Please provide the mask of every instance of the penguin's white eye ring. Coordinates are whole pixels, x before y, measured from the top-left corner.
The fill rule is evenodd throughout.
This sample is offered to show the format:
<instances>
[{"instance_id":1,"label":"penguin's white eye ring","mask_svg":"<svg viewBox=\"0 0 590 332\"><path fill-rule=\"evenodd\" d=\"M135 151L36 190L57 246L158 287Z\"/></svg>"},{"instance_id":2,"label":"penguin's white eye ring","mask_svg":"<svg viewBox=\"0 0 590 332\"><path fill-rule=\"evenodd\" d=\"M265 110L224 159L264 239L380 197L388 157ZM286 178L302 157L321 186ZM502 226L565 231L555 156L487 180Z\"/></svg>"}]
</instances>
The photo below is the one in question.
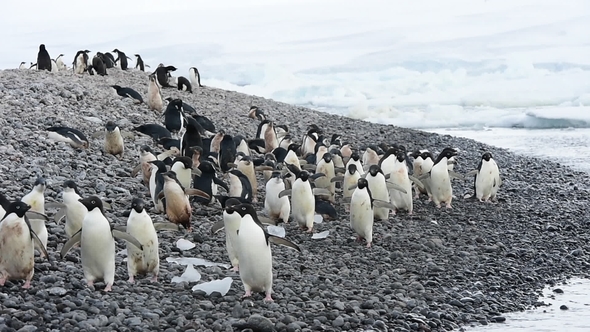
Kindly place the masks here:
<instances>
[{"instance_id":1,"label":"penguin's white eye ring","mask_svg":"<svg viewBox=\"0 0 590 332\"><path fill-rule=\"evenodd\" d=\"M96 203L94 199L93 201L92 199L91 204L95 204Z\"/></svg>"},{"instance_id":2,"label":"penguin's white eye ring","mask_svg":"<svg viewBox=\"0 0 590 332\"><path fill-rule=\"evenodd\" d=\"M20 206L16 206L16 209L19 210L20 208Z\"/></svg>"}]
</instances>

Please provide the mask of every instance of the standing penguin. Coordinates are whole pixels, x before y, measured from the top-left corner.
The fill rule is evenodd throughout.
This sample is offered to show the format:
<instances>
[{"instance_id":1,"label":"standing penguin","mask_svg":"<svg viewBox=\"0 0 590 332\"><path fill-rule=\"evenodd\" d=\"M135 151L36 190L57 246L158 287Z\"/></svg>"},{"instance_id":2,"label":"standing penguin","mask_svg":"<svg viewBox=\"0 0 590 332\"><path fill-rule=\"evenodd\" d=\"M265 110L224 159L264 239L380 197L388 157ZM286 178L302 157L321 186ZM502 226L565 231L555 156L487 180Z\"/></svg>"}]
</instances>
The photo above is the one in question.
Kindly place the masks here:
<instances>
[{"instance_id":1,"label":"standing penguin","mask_svg":"<svg viewBox=\"0 0 590 332\"><path fill-rule=\"evenodd\" d=\"M373 236L373 222L374 218L373 205L373 200L366 178L359 178L356 189L354 191L351 197L350 206L350 223L351 227L358 236L357 240L365 239L367 243L367 248L371 247Z\"/></svg>"},{"instance_id":2,"label":"standing penguin","mask_svg":"<svg viewBox=\"0 0 590 332\"><path fill-rule=\"evenodd\" d=\"M64 55L62 54L61 54L55 59L57 66L57 67L59 71L63 71L67 69L65 64L62 59Z\"/></svg>"},{"instance_id":3,"label":"standing penguin","mask_svg":"<svg viewBox=\"0 0 590 332\"><path fill-rule=\"evenodd\" d=\"M388 202L390 201L389 191L387 187L385 176L381 169L378 165L371 165L368 172L366 176L367 183L373 199ZM389 216L389 208L385 207L374 207L374 218L377 220L387 220Z\"/></svg>"},{"instance_id":4,"label":"standing penguin","mask_svg":"<svg viewBox=\"0 0 590 332\"><path fill-rule=\"evenodd\" d=\"M82 224L87 212L86 207L80 202L81 196L76 183L71 180L66 180L63 185L64 189L62 193L62 199L65 206L65 231L68 237L70 238L82 228Z\"/></svg>"},{"instance_id":5,"label":"standing penguin","mask_svg":"<svg viewBox=\"0 0 590 332\"><path fill-rule=\"evenodd\" d=\"M189 78L191 82L192 86L204 87L201 84L200 79L200 75L198 69L195 67L191 67L189 70Z\"/></svg>"},{"instance_id":6,"label":"standing penguin","mask_svg":"<svg viewBox=\"0 0 590 332\"><path fill-rule=\"evenodd\" d=\"M144 185L149 186L149 180L151 176L151 165L148 163L151 161L157 160L157 159L152 150L148 145L142 145L140 151L139 164L132 170L131 176L134 177L141 171Z\"/></svg>"},{"instance_id":7,"label":"standing penguin","mask_svg":"<svg viewBox=\"0 0 590 332\"><path fill-rule=\"evenodd\" d=\"M356 164L350 164L347 170L343 176L337 176L332 178L330 182L342 182L342 190L343 198L347 198L351 197L358 182L358 180L361 176L360 172L357 169Z\"/></svg>"},{"instance_id":8,"label":"standing penguin","mask_svg":"<svg viewBox=\"0 0 590 332\"><path fill-rule=\"evenodd\" d=\"M193 162L191 158L184 156L179 156L174 159L171 169L171 171L174 171L181 185L185 188L191 188L192 178L192 172Z\"/></svg>"},{"instance_id":9,"label":"standing penguin","mask_svg":"<svg viewBox=\"0 0 590 332\"><path fill-rule=\"evenodd\" d=\"M122 158L124 150L124 142L119 127L112 121L108 121L105 126L106 130L104 145L104 150L106 153L114 155L119 157L119 159Z\"/></svg>"},{"instance_id":10,"label":"standing penguin","mask_svg":"<svg viewBox=\"0 0 590 332\"><path fill-rule=\"evenodd\" d=\"M228 179L229 185L229 190L228 195L231 197L240 197L249 201L252 201L252 188L250 183L247 177L240 171L236 169L232 169L226 173Z\"/></svg>"},{"instance_id":11,"label":"standing penguin","mask_svg":"<svg viewBox=\"0 0 590 332\"><path fill-rule=\"evenodd\" d=\"M82 74L87 71L88 63L88 53L91 51L85 50L81 50L76 53L73 63L73 70L75 74Z\"/></svg>"},{"instance_id":12,"label":"standing penguin","mask_svg":"<svg viewBox=\"0 0 590 332\"><path fill-rule=\"evenodd\" d=\"M246 156L241 153L238 153L235 160L236 168L246 176L250 184L252 191L252 202L257 203L258 201L258 185L255 172L254 163L250 156Z\"/></svg>"},{"instance_id":13,"label":"standing penguin","mask_svg":"<svg viewBox=\"0 0 590 332\"><path fill-rule=\"evenodd\" d=\"M162 174L164 181L163 189L158 196L160 198L165 198L165 211L168 218L172 223L182 225L189 233L192 229L190 219L192 215L192 208L188 196L191 195L196 195L206 199L210 198L207 194L199 190L189 188L185 189L178 181L176 173L172 171L169 171Z\"/></svg>"},{"instance_id":14,"label":"standing penguin","mask_svg":"<svg viewBox=\"0 0 590 332\"><path fill-rule=\"evenodd\" d=\"M46 182L44 178L40 177L35 181L33 189L29 193L22 197L21 201L29 205L31 211L36 212L40 214L45 214L45 202L44 191L46 187ZM43 248L39 247L37 244L36 247L42 255L45 251L47 247L48 235L47 229L44 220L40 219L31 219L30 222L32 229L39 238Z\"/></svg>"},{"instance_id":15,"label":"standing penguin","mask_svg":"<svg viewBox=\"0 0 590 332\"><path fill-rule=\"evenodd\" d=\"M502 182L500 175L499 169L490 152L485 152L482 156L477 169L468 173L466 176L475 175L474 184L474 196L481 202L487 201L489 200L494 201L498 190Z\"/></svg>"},{"instance_id":16,"label":"standing penguin","mask_svg":"<svg viewBox=\"0 0 590 332\"><path fill-rule=\"evenodd\" d=\"M173 99L167 106L164 112L164 123L166 128L172 133L178 133L181 129L185 127L186 122L184 113L182 107L182 100L178 99Z\"/></svg>"},{"instance_id":17,"label":"standing penguin","mask_svg":"<svg viewBox=\"0 0 590 332\"><path fill-rule=\"evenodd\" d=\"M433 202L439 208L441 203L445 203L447 208L452 208L451 204L453 196L451 181L448 166L448 160L457 155L456 150L451 148L445 148L437 157L432 168L431 168L430 172L422 176L430 180L428 186L431 192Z\"/></svg>"},{"instance_id":18,"label":"standing penguin","mask_svg":"<svg viewBox=\"0 0 590 332\"><path fill-rule=\"evenodd\" d=\"M115 61L115 63L119 62L119 67L123 70L127 70L128 68L128 62L127 60L128 58L124 52L117 50L119 49L115 49L114 48L113 53L117 53L118 58Z\"/></svg>"},{"instance_id":19,"label":"standing penguin","mask_svg":"<svg viewBox=\"0 0 590 332\"><path fill-rule=\"evenodd\" d=\"M147 103L149 110L156 111L159 115L162 110L164 106L163 101L160 90L160 88L157 83L155 74L151 74L149 77L148 90Z\"/></svg>"},{"instance_id":20,"label":"standing penguin","mask_svg":"<svg viewBox=\"0 0 590 332\"><path fill-rule=\"evenodd\" d=\"M37 58L37 69L40 70L46 70L51 71L52 63L50 56L47 51L44 44L39 45L39 50Z\"/></svg>"},{"instance_id":21,"label":"standing penguin","mask_svg":"<svg viewBox=\"0 0 590 332\"><path fill-rule=\"evenodd\" d=\"M141 243L136 239L128 234L111 228L111 225L104 215L103 206L101 199L95 196L92 196L79 200L86 208L88 212L84 218L82 228L69 240L64 245L60 253L63 258L75 243L80 242L81 252L81 260L85 279L89 287L93 285L95 280L103 280L105 284L104 292L111 291L114 282L115 270L115 244L114 237L120 238L132 243L141 250L143 249Z\"/></svg>"},{"instance_id":22,"label":"standing penguin","mask_svg":"<svg viewBox=\"0 0 590 332\"><path fill-rule=\"evenodd\" d=\"M334 165L332 161L332 157L330 153L326 151L323 155L317 164L316 173L321 173L325 175L317 180L315 182L316 187L325 188L331 193L323 198L330 201L330 202L335 203L335 183L330 180L335 177L335 170Z\"/></svg>"},{"instance_id":23,"label":"standing penguin","mask_svg":"<svg viewBox=\"0 0 590 332\"><path fill-rule=\"evenodd\" d=\"M234 163L236 159L237 154L235 141L234 141L232 136L225 134L219 142L219 164L223 173L228 172L230 168L230 164ZM214 144L212 140L212 146Z\"/></svg>"},{"instance_id":24,"label":"standing penguin","mask_svg":"<svg viewBox=\"0 0 590 332\"><path fill-rule=\"evenodd\" d=\"M391 202L395 208L394 213L401 209L407 210L409 215L413 213L413 206L412 183L408 174L408 170L405 159L406 155L402 150L398 150L393 161L393 167L389 170L390 177L389 181L394 184L403 189L403 191L399 190L390 190L390 198Z\"/></svg>"},{"instance_id":25,"label":"standing penguin","mask_svg":"<svg viewBox=\"0 0 590 332\"><path fill-rule=\"evenodd\" d=\"M152 200L156 212L164 212L164 206L162 200L158 197L160 192L163 190L164 182L163 174L167 171L166 164L162 161L157 160L147 162L151 165L151 173L149 183L150 196Z\"/></svg>"},{"instance_id":26,"label":"standing penguin","mask_svg":"<svg viewBox=\"0 0 590 332\"><path fill-rule=\"evenodd\" d=\"M287 196L279 197L280 193L285 190L285 184L280 171L273 171L271 178L267 182L265 187L266 192L264 205L269 217L274 220L277 219L281 222L288 223L290 211L291 209L291 205Z\"/></svg>"},{"instance_id":27,"label":"standing penguin","mask_svg":"<svg viewBox=\"0 0 590 332\"><path fill-rule=\"evenodd\" d=\"M266 232L261 223L253 206L249 204L241 204L228 208L240 214L242 218L238 232L238 249L239 271L240 277L244 285L245 293L242 297L248 297L252 295L252 292L265 292L265 301L272 302L272 283L273 279L272 266L272 256L270 242L288 247L301 252L298 246L291 242L283 238L272 236Z\"/></svg>"},{"instance_id":28,"label":"standing penguin","mask_svg":"<svg viewBox=\"0 0 590 332\"><path fill-rule=\"evenodd\" d=\"M135 54L136 60L136 64L135 69L138 69L142 71L145 71L145 67L144 62L140 55L139 54Z\"/></svg>"},{"instance_id":29,"label":"standing penguin","mask_svg":"<svg viewBox=\"0 0 590 332\"><path fill-rule=\"evenodd\" d=\"M25 279L25 283L22 287L26 289L30 288L32 279L34 272L34 249L35 245L41 247L43 256L49 258L48 254L43 245L31 227L25 215L30 208L30 206L20 200L9 204L6 208L6 212L0 222L0 286L4 286L6 280Z\"/></svg>"},{"instance_id":30,"label":"standing penguin","mask_svg":"<svg viewBox=\"0 0 590 332\"><path fill-rule=\"evenodd\" d=\"M238 241L238 232L241 222L242 216L231 207L241 204L239 200L234 198L230 198L225 201L225 207L223 211L223 228L216 224L211 228L211 233L215 233L222 229L225 229L226 239L226 250L230 259L233 269L235 272L239 271L239 265L238 252L239 248Z\"/></svg>"},{"instance_id":31,"label":"standing penguin","mask_svg":"<svg viewBox=\"0 0 590 332\"><path fill-rule=\"evenodd\" d=\"M105 64L103 60L104 56L101 52L97 52L97 54L93 57L92 64L93 69L95 70L97 74L103 76L107 75L107 69Z\"/></svg>"},{"instance_id":32,"label":"standing penguin","mask_svg":"<svg viewBox=\"0 0 590 332\"><path fill-rule=\"evenodd\" d=\"M201 161L198 167L201 172L201 176L193 176L193 188L197 189L209 195L210 199L205 199L198 196L196 198L197 201L204 204L208 204L212 202L212 200L218 191L218 186L223 187L229 193L229 188L227 184L226 184L216 176L216 173L214 167L211 162L207 161Z\"/></svg>"}]
</instances>

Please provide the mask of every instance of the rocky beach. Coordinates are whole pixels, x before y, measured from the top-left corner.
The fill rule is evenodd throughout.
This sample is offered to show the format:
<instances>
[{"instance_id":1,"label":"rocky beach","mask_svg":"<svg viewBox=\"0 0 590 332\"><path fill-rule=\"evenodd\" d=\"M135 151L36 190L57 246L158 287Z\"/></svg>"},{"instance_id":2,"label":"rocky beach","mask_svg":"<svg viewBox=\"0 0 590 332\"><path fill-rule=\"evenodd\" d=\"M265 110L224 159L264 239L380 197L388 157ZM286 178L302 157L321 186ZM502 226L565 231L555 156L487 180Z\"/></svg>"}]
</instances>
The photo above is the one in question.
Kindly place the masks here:
<instances>
[{"instance_id":1,"label":"rocky beach","mask_svg":"<svg viewBox=\"0 0 590 332\"><path fill-rule=\"evenodd\" d=\"M522 156L471 140L355 120L209 86L194 89L192 94L174 89L162 89L163 97L180 98L229 134L253 138L259 122L245 116L251 104L260 107L273 122L286 125L295 137L302 137L308 125L316 124L328 134L337 133L357 147L384 142L404 144L410 151L421 147L437 152L448 146L459 148L455 171L464 174L476 168L483 152L490 151L499 165L503 182L497 203L482 203L462 198L473 191L473 179L453 180L453 209L437 208L423 197L414 201L414 215L400 213L374 225L375 240L371 249L356 241L343 204L338 204L338 219L315 224L315 232L331 231L326 239L313 239L292 222L285 225L286 237L301 246L302 254L282 247L273 246L274 303L263 303L263 294L242 300L244 291L238 273L219 265L195 266L202 276L200 283L230 277L235 279L226 295L191 290L195 283L171 281L182 274L186 266L165 260L169 258L194 257L229 265L223 234L210 235L210 227L222 218L220 206L193 205L192 232L160 232L160 278L155 284L140 276L134 285L127 282L127 267L122 255L117 255L115 284L112 292L104 293L100 282L89 289L83 279L79 250L74 248L63 260L58 253L67 239L63 225L48 221L50 261L37 257L31 289L21 289L22 281L10 281L0 288L0 331L93 331L97 330L140 331L148 330L171 331L371 331L448 331L470 325L503 323L503 313L523 310L537 304L542 288L572 276L586 277L590 250L589 220L587 212L589 175L549 161ZM64 180L75 180L84 196L97 195L111 203L105 214L114 225L125 225L124 211L130 209L132 199L138 197L150 202L149 193L139 178L131 178L131 171L138 164L139 146L153 143L149 137L135 132L134 139L126 138L124 156L120 159L102 153L102 138L90 139L93 133L103 130L105 122L113 120L126 132L141 124L162 122L162 116L117 95L111 84L133 88L146 97L148 81L146 72L110 70L107 76L74 75L71 71L53 73L28 70L4 70L0 72L0 177L2 192L12 201L29 193L38 175L47 178L46 202L59 201ZM60 125L81 129L91 141L89 149L81 151L47 139L45 128ZM197 244L193 249L181 250L175 244L181 238ZM264 182L259 178L259 202L255 206L261 212L263 208ZM164 215L150 213L155 223L167 221ZM125 243L117 240L117 252L125 249Z\"/></svg>"}]
</instances>

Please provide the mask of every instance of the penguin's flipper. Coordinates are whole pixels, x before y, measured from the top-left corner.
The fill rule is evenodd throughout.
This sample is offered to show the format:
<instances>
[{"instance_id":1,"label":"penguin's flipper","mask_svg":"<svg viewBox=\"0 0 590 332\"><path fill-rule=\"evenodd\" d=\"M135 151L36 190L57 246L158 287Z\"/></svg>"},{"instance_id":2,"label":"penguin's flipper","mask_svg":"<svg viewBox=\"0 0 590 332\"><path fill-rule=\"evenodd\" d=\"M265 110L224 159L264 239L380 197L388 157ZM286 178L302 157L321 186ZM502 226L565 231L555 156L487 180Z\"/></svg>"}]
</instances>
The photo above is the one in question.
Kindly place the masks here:
<instances>
[{"instance_id":1,"label":"penguin's flipper","mask_svg":"<svg viewBox=\"0 0 590 332\"><path fill-rule=\"evenodd\" d=\"M227 167L232 168L237 168L237 165L235 163L229 162L228 164L227 162Z\"/></svg>"},{"instance_id":2,"label":"penguin's flipper","mask_svg":"<svg viewBox=\"0 0 590 332\"><path fill-rule=\"evenodd\" d=\"M185 194L191 196L198 196L208 200L211 198L208 194L201 190L192 188L189 188L185 189Z\"/></svg>"},{"instance_id":3,"label":"penguin's flipper","mask_svg":"<svg viewBox=\"0 0 590 332\"><path fill-rule=\"evenodd\" d=\"M259 220L262 224L269 225L276 225L276 221L272 220L272 219L260 214L257 214L257 216Z\"/></svg>"},{"instance_id":4,"label":"penguin's flipper","mask_svg":"<svg viewBox=\"0 0 590 332\"><path fill-rule=\"evenodd\" d=\"M199 176L199 178L202 174L201 170L197 168L193 168L191 171L191 174L195 176Z\"/></svg>"},{"instance_id":5,"label":"penguin's flipper","mask_svg":"<svg viewBox=\"0 0 590 332\"><path fill-rule=\"evenodd\" d=\"M316 165L312 164L302 164L302 169L310 171L315 171L316 169Z\"/></svg>"},{"instance_id":6,"label":"penguin's flipper","mask_svg":"<svg viewBox=\"0 0 590 332\"><path fill-rule=\"evenodd\" d=\"M478 173L478 170L476 169L474 170L473 170L465 174L465 177L474 176Z\"/></svg>"},{"instance_id":7,"label":"penguin's flipper","mask_svg":"<svg viewBox=\"0 0 590 332\"><path fill-rule=\"evenodd\" d=\"M286 196L290 196L292 194L292 190L290 189L286 189L282 191L278 194L279 199L280 198Z\"/></svg>"},{"instance_id":8,"label":"penguin's flipper","mask_svg":"<svg viewBox=\"0 0 590 332\"><path fill-rule=\"evenodd\" d=\"M405 194L407 194L407 191L402 187L395 183L394 183L387 181L386 180L386 185L388 189L390 189L397 190Z\"/></svg>"},{"instance_id":9,"label":"penguin's flipper","mask_svg":"<svg viewBox=\"0 0 590 332\"><path fill-rule=\"evenodd\" d=\"M453 171L448 170L450 171L448 171L450 177L455 178L460 180L464 180L464 176L463 176L460 174Z\"/></svg>"},{"instance_id":10,"label":"penguin's flipper","mask_svg":"<svg viewBox=\"0 0 590 332\"><path fill-rule=\"evenodd\" d=\"M113 237L125 240L130 243L137 247L138 249L143 250L143 246L142 245L136 238L129 234L125 232L122 232L116 229L111 230Z\"/></svg>"},{"instance_id":11,"label":"penguin's flipper","mask_svg":"<svg viewBox=\"0 0 590 332\"><path fill-rule=\"evenodd\" d=\"M423 174L417 178L419 179L417 180L423 181L430 178L430 172Z\"/></svg>"},{"instance_id":12,"label":"penguin's flipper","mask_svg":"<svg viewBox=\"0 0 590 332\"><path fill-rule=\"evenodd\" d=\"M162 231L167 230L174 231L178 231L182 228L181 227L180 225L169 222L163 222L159 223L154 223L153 225L156 231Z\"/></svg>"},{"instance_id":13,"label":"penguin's flipper","mask_svg":"<svg viewBox=\"0 0 590 332\"><path fill-rule=\"evenodd\" d=\"M425 188L423 183L418 179L411 175L408 175L409 179L421 189L423 189Z\"/></svg>"},{"instance_id":14,"label":"penguin's flipper","mask_svg":"<svg viewBox=\"0 0 590 332\"><path fill-rule=\"evenodd\" d=\"M26 217L32 220L42 220L49 221L49 217L47 215L33 211L30 211L30 210L25 213Z\"/></svg>"},{"instance_id":15,"label":"penguin's flipper","mask_svg":"<svg viewBox=\"0 0 590 332\"><path fill-rule=\"evenodd\" d=\"M113 227L113 229L123 232L126 232L127 231L127 227L125 226L117 226Z\"/></svg>"},{"instance_id":16,"label":"penguin's flipper","mask_svg":"<svg viewBox=\"0 0 590 332\"><path fill-rule=\"evenodd\" d=\"M331 183L338 182L342 182L344 180L344 176L337 176L333 177L330 181Z\"/></svg>"},{"instance_id":17,"label":"penguin's flipper","mask_svg":"<svg viewBox=\"0 0 590 332\"><path fill-rule=\"evenodd\" d=\"M268 235L268 239L270 243L271 242L275 244L284 246L298 251L301 252L301 249L295 244L290 241L283 238L271 235Z\"/></svg>"},{"instance_id":18,"label":"penguin's flipper","mask_svg":"<svg viewBox=\"0 0 590 332\"><path fill-rule=\"evenodd\" d=\"M216 222L211 228L210 230L211 234L214 234L218 232L223 229L224 229L225 226L223 220Z\"/></svg>"},{"instance_id":19,"label":"penguin's flipper","mask_svg":"<svg viewBox=\"0 0 590 332\"><path fill-rule=\"evenodd\" d=\"M394 210L396 209L394 205L389 202L381 200L375 199L374 198L373 203L374 207L381 208L386 208Z\"/></svg>"},{"instance_id":20,"label":"penguin's flipper","mask_svg":"<svg viewBox=\"0 0 590 332\"><path fill-rule=\"evenodd\" d=\"M385 174L384 176L387 181L391 176L391 173L387 173L389 174Z\"/></svg>"},{"instance_id":21,"label":"penguin's flipper","mask_svg":"<svg viewBox=\"0 0 590 332\"><path fill-rule=\"evenodd\" d=\"M156 196L157 200L161 200L166 197L165 196L164 190L160 191Z\"/></svg>"},{"instance_id":22,"label":"penguin's flipper","mask_svg":"<svg viewBox=\"0 0 590 332\"><path fill-rule=\"evenodd\" d=\"M59 210L54 214L54 221L58 224L65 218L66 214L66 210L67 209L63 208Z\"/></svg>"},{"instance_id":23,"label":"penguin's flipper","mask_svg":"<svg viewBox=\"0 0 590 332\"><path fill-rule=\"evenodd\" d=\"M325 174L323 173L315 173L311 175L310 174L309 179L313 180L317 180L315 179L325 176Z\"/></svg>"},{"instance_id":24,"label":"penguin's flipper","mask_svg":"<svg viewBox=\"0 0 590 332\"><path fill-rule=\"evenodd\" d=\"M301 166L306 165L308 164L306 160L305 159L301 159L300 157L299 162Z\"/></svg>"},{"instance_id":25,"label":"penguin's flipper","mask_svg":"<svg viewBox=\"0 0 590 332\"><path fill-rule=\"evenodd\" d=\"M139 172L142 168L142 166L143 165L139 164L132 170L131 175L131 177L136 177Z\"/></svg>"},{"instance_id":26,"label":"penguin's flipper","mask_svg":"<svg viewBox=\"0 0 590 332\"><path fill-rule=\"evenodd\" d=\"M328 189L322 188L313 188L312 191L313 195L324 195L328 196L332 194L331 193Z\"/></svg>"},{"instance_id":27,"label":"penguin's flipper","mask_svg":"<svg viewBox=\"0 0 590 332\"><path fill-rule=\"evenodd\" d=\"M91 135L91 136L93 139L104 138L106 133L105 132L105 131L100 130L102 131L98 131Z\"/></svg>"},{"instance_id":28,"label":"penguin's flipper","mask_svg":"<svg viewBox=\"0 0 590 332\"><path fill-rule=\"evenodd\" d=\"M356 184L352 184L348 189L348 190L352 190L356 189L358 185L355 183Z\"/></svg>"},{"instance_id":29,"label":"penguin's flipper","mask_svg":"<svg viewBox=\"0 0 590 332\"><path fill-rule=\"evenodd\" d=\"M45 247L40 239L35 232L31 229L30 232L31 236L33 240L38 246L41 250L44 256L45 257L49 260L50 260L50 256L49 256L47 251Z\"/></svg>"},{"instance_id":30,"label":"penguin's flipper","mask_svg":"<svg viewBox=\"0 0 590 332\"><path fill-rule=\"evenodd\" d=\"M273 171L274 169L273 167L269 166L256 166L255 169L257 171Z\"/></svg>"},{"instance_id":31,"label":"penguin's flipper","mask_svg":"<svg viewBox=\"0 0 590 332\"><path fill-rule=\"evenodd\" d=\"M218 185L222 187L228 192L229 192L229 188L227 184L215 176L213 176L213 183Z\"/></svg>"},{"instance_id":32,"label":"penguin's flipper","mask_svg":"<svg viewBox=\"0 0 590 332\"><path fill-rule=\"evenodd\" d=\"M347 171L344 168L340 167L334 167L335 173L344 173Z\"/></svg>"},{"instance_id":33,"label":"penguin's flipper","mask_svg":"<svg viewBox=\"0 0 590 332\"><path fill-rule=\"evenodd\" d=\"M69 250L77 243L81 241L81 229L77 232L65 243L60 252L60 257L63 259Z\"/></svg>"}]
</instances>

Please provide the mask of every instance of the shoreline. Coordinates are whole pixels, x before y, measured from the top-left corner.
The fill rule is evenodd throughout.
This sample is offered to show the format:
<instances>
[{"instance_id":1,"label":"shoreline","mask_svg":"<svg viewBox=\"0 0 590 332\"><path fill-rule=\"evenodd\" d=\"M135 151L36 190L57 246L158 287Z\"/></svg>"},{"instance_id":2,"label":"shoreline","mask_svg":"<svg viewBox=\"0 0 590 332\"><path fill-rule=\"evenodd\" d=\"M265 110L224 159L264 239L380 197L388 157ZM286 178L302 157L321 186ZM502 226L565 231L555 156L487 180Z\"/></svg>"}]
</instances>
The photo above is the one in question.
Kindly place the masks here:
<instances>
[{"instance_id":1,"label":"shoreline","mask_svg":"<svg viewBox=\"0 0 590 332\"><path fill-rule=\"evenodd\" d=\"M103 293L100 282L95 290L88 289L82 277L79 252L71 251L66 260L60 260L58 251L66 240L62 225L48 222L50 263L36 257L36 269L31 290L21 290L21 281L9 282L0 289L4 311L0 317L0 329L30 326L75 330L105 327L122 330L146 327L224 331L256 314L264 316L278 330L316 329L335 330L383 329L441 331L473 324L502 321L502 314L534 307L543 288L571 276L586 277L590 237L585 214L590 180L587 174L544 159L522 156L472 140L357 120L245 94L206 87L192 94L164 88L163 97L180 97L231 135L254 136L258 122L245 116L250 105L260 106L270 119L287 126L299 141L308 125L314 122L328 134L337 133L356 146L383 142L404 144L410 150L423 147L436 152L449 145L460 149L456 171L464 174L476 167L483 151L490 151L498 163L503 181L497 205L464 200L464 193L472 191L473 181L453 180L453 210L437 209L423 198L414 201L414 216L402 212L388 221L374 223L375 245L369 250L354 242L343 205L338 205L339 219L316 225L316 232L331 230L327 239L313 240L291 223L285 225L287 237L304 249L301 255L273 246L275 304L264 304L260 295L242 301L243 287L237 274L219 267L195 267L202 275L202 282L231 276L234 280L228 295L196 293L190 289L195 283L171 283L172 277L182 274L184 266L166 262L166 257L199 257L218 263L227 263L224 235L209 235L209 227L221 217L220 208L193 206L193 232L160 232L160 281L153 284L140 276L134 285L128 284L126 263L117 255L115 284L111 293ZM149 202L147 189L129 174L137 162L139 145L152 141L137 133L134 141L126 140L123 160L101 154L101 140L89 138L109 120L117 121L124 131L141 124L161 122L158 115L117 96L110 84L132 87L145 97L148 77L143 72L110 70L108 77L74 75L70 72L46 73L10 69L0 71L0 137L5 145L0 150L4 194L13 199L28 193L39 171L49 180L45 201L60 201L61 182L74 178L84 196L98 195L112 201L107 217L113 224L124 225L123 211L129 208L132 197L140 197ZM43 128L61 124L82 130L90 140L91 148L82 152L46 140ZM196 243L194 250L180 251L174 244L180 237ZM47 290L57 286L66 292L56 296ZM150 213L155 223L166 221L162 215ZM263 198L264 184L259 180L259 196ZM125 243L117 241L117 251L124 249ZM263 209L263 199L259 199L257 210Z\"/></svg>"}]
</instances>

